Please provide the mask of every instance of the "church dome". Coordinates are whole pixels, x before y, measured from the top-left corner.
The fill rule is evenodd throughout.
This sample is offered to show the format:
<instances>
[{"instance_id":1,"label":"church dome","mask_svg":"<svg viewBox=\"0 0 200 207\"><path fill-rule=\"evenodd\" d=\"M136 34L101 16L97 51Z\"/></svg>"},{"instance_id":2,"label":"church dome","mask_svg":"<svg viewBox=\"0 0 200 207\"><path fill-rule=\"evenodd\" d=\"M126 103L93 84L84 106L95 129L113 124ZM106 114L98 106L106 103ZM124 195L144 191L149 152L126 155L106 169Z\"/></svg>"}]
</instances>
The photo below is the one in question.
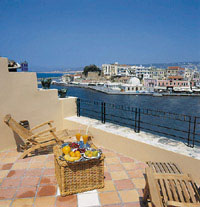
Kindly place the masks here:
<instances>
[{"instance_id":1,"label":"church dome","mask_svg":"<svg viewBox=\"0 0 200 207\"><path fill-rule=\"evenodd\" d=\"M134 86L136 86L140 85L140 80L138 78L134 77L132 77L131 79L130 77L129 84L130 84Z\"/></svg>"}]
</instances>

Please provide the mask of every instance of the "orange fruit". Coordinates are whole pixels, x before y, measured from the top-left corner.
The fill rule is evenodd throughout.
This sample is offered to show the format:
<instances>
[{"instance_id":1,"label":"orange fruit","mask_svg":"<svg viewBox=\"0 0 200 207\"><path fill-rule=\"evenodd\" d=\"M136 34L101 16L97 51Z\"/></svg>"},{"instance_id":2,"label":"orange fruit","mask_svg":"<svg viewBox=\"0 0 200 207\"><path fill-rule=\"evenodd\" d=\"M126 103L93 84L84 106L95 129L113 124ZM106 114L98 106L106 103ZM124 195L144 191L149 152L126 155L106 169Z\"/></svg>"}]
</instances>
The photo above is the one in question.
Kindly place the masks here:
<instances>
[{"instance_id":1,"label":"orange fruit","mask_svg":"<svg viewBox=\"0 0 200 207\"><path fill-rule=\"evenodd\" d=\"M81 157L80 151L76 151L75 153L76 157Z\"/></svg>"},{"instance_id":2,"label":"orange fruit","mask_svg":"<svg viewBox=\"0 0 200 207\"><path fill-rule=\"evenodd\" d=\"M68 146L66 146L62 148L62 152L65 154L68 154L71 150L70 146L66 145Z\"/></svg>"},{"instance_id":3,"label":"orange fruit","mask_svg":"<svg viewBox=\"0 0 200 207\"><path fill-rule=\"evenodd\" d=\"M75 153L72 151L70 153L71 158L72 157L76 157Z\"/></svg>"}]
</instances>

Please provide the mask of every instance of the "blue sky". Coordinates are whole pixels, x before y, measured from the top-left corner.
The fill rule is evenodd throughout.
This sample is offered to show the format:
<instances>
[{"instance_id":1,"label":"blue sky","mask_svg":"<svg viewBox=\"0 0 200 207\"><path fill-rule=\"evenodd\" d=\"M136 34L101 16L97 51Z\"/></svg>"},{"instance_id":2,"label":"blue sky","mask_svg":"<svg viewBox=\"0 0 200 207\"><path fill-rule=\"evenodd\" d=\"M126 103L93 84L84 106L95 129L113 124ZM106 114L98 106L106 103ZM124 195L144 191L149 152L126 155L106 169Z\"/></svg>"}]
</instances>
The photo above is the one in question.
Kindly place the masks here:
<instances>
[{"instance_id":1,"label":"blue sky","mask_svg":"<svg viewBox=\"0 0 200 207\"><path fill-rule=\"evenodd\" d=\"M90 64L95 64L100 65L104 63L109 63L117 61L120 63L155 63L183 61L193 61L200 60L200 0L92 0L0 0L0 55L18 61L27 60L32 70L44 70L84 66Z\"/></svg>"}]
</instances>

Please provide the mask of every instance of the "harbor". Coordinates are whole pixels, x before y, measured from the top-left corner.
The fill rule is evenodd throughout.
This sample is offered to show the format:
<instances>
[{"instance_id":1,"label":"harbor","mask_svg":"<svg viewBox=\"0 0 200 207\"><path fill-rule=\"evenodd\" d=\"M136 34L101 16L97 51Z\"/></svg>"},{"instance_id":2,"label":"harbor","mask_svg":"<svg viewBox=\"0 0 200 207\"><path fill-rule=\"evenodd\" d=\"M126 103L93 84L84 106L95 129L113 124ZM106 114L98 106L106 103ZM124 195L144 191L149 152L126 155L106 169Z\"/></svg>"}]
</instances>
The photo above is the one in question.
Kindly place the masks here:
<instances>
[{"instance_id":1,"label":"harbor","mask_svg":"<svg viewBox=\"0 0 200 207\"><path fill-rule=\"evenodd\" d=\"M144 91L140 92L131 92L115 90L109 88L104 86L99 86L93 85L93 86L86 84L69 84L67 83L54 81L53 84L54 85L66 87L72 87L83 88L92 90L96 91L110 95L144 95L159 97L166 96L195 96L199 97L200 95L200 94L188 93L160 93Z\"/></svg>"}]
</instances>

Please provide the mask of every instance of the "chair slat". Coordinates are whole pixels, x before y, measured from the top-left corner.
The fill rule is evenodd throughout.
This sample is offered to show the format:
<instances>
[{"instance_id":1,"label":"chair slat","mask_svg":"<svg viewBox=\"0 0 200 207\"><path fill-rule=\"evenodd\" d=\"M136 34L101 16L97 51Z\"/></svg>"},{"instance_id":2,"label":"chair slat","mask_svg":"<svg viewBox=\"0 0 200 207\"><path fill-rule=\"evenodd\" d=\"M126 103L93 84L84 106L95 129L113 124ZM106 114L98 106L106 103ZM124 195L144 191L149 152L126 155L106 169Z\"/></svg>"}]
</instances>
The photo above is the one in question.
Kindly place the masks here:
<instances>
[{"instance_id":1,"label":"chair slat","mask_svg":"<svg viewBox=\"0 0 200 207\"><path fill-rule=\"evenodd\" d=\"M170 201L171 200L172 202L173 199L171 189L169 185L169 180L165 178L163 180L167 189L167 193Z\"/></svg>"},{"instance_id":2,"label":"chair slat","mask_svg":"<svg viewBox=\"0 0 200 207\"><path fill-rule=\"evenodd\" d=\"M161 187L161 191L163 195L163 200L164 198L165 204L168 200L167 191L165 187L165 183L164 183L163 179L159 179L159 182Z\"/></svg>"},{"instance_id":3,"label":"chair slat","mask_svg":"<svg viewBox=\"0 0 200 207\"><path fill-rule=\"evenodd\" d=\"M170 185L170 189L171 187L173 194L172 192L174 199L174 200L179 202L178 196L176 192L175 185L174 187L174 183L171 179L169 181Z\"/></svg>"},{"instance_id":4,"label":"chair slat","mask_svg":"<svg viewBox=\"0 0 200 207\"><path fill-rule=\"evenodd\" d=\"M182 193L182 189L181 189L179 181L176 179L174 179L175 184L177 188L177 193L180 199L180 201L184 203L185 201Z\"/></svg>"},{"instance_id":5,"label":"chair slat","mask_svg":"<svg viewBox=\"0 0 200 207\"><path fill-rule=\"evenodd\" d=\"M196 201L195 197L194 196L194 192L191 186L191 183L190 183L186 181L185 181L187 188L191 198L192 202L195 203Z\"/></svg>"},{"instance_id":6,"label":"chair slat","mask_svg":"<svg viewBox=\"0 0 200 207\"><path fill-rule=\"evenodd\" d=\"M190 202L190 196L188 192L184 182L182 181L184 180L178 180L180 181L180 185L184 193L184 195L186 202Z\"/></svg>"}]
</instances>

